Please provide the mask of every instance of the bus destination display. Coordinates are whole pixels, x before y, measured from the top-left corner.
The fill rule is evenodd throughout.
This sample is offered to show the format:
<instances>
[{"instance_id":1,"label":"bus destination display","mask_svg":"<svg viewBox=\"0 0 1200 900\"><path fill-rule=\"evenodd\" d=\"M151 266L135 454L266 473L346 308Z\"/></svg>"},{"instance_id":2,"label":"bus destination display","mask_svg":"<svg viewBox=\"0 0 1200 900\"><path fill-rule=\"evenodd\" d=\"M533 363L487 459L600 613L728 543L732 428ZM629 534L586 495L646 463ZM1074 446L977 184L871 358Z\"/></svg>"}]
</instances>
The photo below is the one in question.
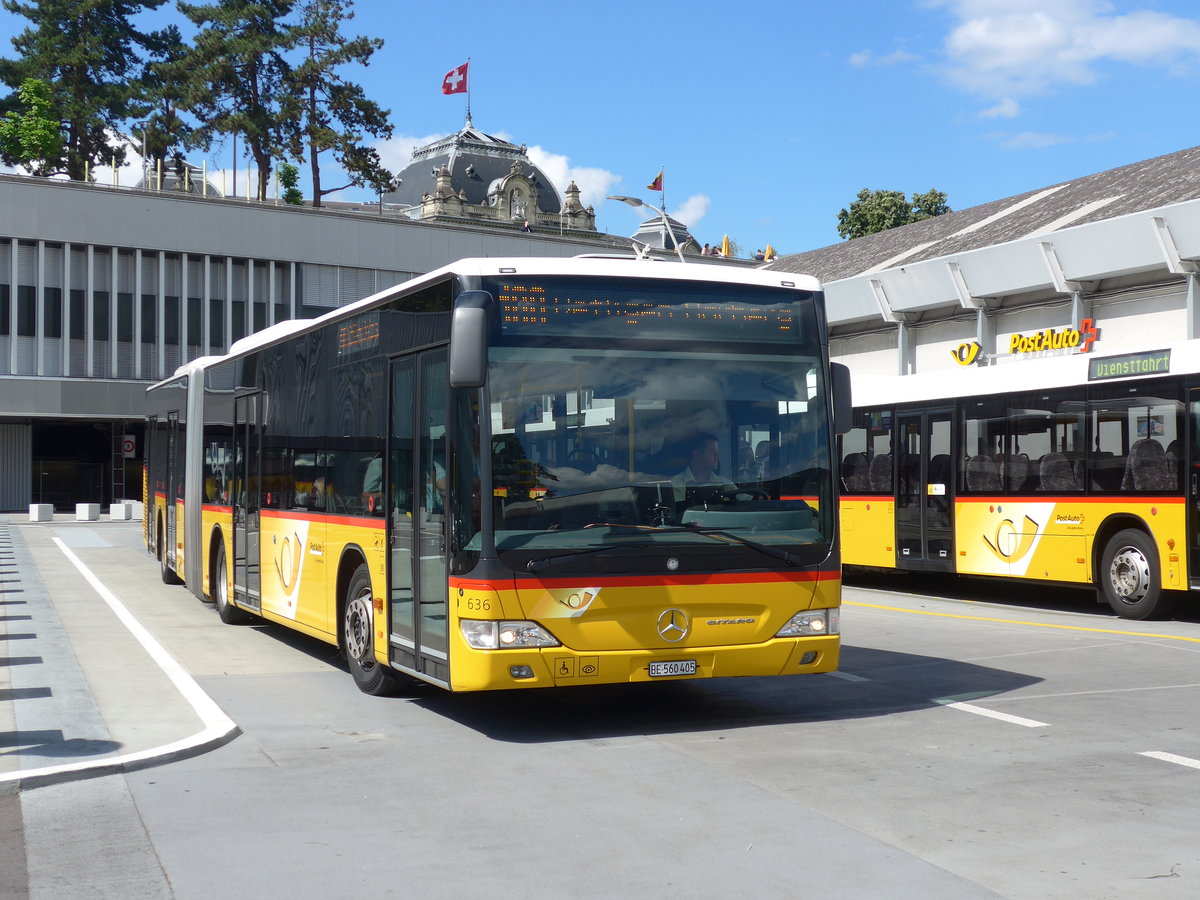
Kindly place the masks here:
<instances>
[{"instance_id":1,"label":"bus destination display","mask_svg":"<svg viewBox=\"0 0 1200 900\"><path fill-rule=\"evenodd\" d=\"M583 333L613 337L669 339L673 336L710 337L717 339L777 343L795 343L803 338L801 326L804 304L812 295L792 293L786 297L775 291L752 295L743 287L732 287L728 296L718 296L711 293L652 292L630 293L597 291L594 285L574 285L568 288L532 283L497 282L494 295L499 306L503 333L508 336L563 336Z\"/></svg>"}]
</instances>

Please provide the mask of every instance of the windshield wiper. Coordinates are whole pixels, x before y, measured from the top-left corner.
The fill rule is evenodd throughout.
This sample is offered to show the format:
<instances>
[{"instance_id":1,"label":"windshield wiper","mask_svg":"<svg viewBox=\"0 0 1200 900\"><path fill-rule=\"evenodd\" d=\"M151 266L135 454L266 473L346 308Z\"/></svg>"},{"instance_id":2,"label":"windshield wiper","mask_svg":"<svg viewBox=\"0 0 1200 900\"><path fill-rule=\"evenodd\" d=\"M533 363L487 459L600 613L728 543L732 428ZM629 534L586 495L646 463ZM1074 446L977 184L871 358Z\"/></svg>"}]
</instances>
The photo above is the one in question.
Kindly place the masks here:
<instances>
[{"instance_id":1,"label":"windshield wiper","mask_svg":"<svg viewBox=\"0 0 1200 900\"><path fill-rule=\"evenodd\" d=\"M525 568L532 573L556 566L562 563L603 552L621 549L644 549L654 545L653 542L637 542L635 543L612 544L551 557L531 559L526 563Z\"/></svg>"},{"instance_id":2,"label":"windshield wiper","mask_svg":"<svg viewBox=\"0 0 1200 900\"><path fill-rule=\"evenodd\" d=\"M681 530L716 538L724 538L738 543L767 555L781 560L792 566L799 566L803 563L796 557L784 550L768 545L760 543L725 530L698 526L684 526Z\"/></svg>"}]
</instances>

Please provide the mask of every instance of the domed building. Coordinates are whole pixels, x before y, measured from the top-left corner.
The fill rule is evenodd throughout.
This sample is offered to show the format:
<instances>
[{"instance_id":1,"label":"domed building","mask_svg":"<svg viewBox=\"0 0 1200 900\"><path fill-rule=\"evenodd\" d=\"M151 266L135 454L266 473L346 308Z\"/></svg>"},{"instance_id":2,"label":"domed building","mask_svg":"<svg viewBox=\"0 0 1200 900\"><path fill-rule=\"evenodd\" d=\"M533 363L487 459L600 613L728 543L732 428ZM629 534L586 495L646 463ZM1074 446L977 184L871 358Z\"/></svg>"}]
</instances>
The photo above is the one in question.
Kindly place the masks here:
<instances>
[{"instance_id":1,"label":"domed building","mask_svg":"<svg viewBox=\"0 0 1200 900\"><path fill-rule=\"evenodd\" d=\"M550 179L529 159L526 144L518 146L476 129L468 116L462 131L414 150L411 162L400 172L397 190L383 195L383 203L398 206L401 213L420 220L477 220L482 224L508 224L520 229L527 221L530 227L596 233L594 208L581 205L579 188L572 182L561 199Z\"/></svg>"},{"instance_id":2,"label":"domed building","mask_svg":"<svg viewBox=\"0 0 1200 900\"><path fill-rule=\"evenodd\" d=\"M643 221L637 231L632 237L634 241L650 248L676 252L676 243L684 253L695 254L700 253L700 248L686 225L668 214L666 224L661 215L657 215Z\"/></svg>"}]
</instances>

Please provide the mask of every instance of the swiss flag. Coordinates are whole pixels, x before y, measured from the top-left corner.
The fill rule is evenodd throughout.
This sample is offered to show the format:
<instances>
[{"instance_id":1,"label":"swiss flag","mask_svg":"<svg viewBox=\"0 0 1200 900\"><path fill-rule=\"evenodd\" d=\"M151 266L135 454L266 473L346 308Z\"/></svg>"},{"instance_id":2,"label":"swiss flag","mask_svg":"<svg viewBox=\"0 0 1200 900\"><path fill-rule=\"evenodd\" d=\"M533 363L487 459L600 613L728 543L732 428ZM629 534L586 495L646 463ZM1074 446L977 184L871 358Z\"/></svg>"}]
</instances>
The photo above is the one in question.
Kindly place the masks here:
<instances>
[{"instance_id":1,"label":"swiss flag","mask_svg":"<svg viewBox=\"0 0 1200 900\"><path fill-rule=\"evenodd\" d=\"M448 72L444 77L442 87L442 93L446 95L467 92L468 88L468 71L469 63L465 63Z\"/></svg>"}]
</instances>

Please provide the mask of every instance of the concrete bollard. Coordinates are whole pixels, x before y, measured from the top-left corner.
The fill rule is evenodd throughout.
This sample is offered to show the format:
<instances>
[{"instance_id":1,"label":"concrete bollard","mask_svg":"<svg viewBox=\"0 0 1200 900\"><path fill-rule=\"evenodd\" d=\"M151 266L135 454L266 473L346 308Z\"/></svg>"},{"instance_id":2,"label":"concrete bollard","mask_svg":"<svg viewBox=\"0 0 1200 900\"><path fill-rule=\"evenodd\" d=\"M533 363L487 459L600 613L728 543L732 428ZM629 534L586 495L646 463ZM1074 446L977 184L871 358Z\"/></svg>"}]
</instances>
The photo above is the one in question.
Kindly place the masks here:
<instances>
[{"instance_id":1,"label":"concrete bollard","mask_svg":"<svg viewBox=\"0 0 1200 900\"><path fill-rule=\"evenodd\" d=\"M109 516L110 520L115 521L126 521L131 520L133 506L131 502L126 502L120 501L110 505Z\"/></svg>"},{"instance_id":2,"label":"concrete bollard","mask_svg":"<svg viewBox=\"0 0 1200 900\"><path fill-rule=\"evenodd\" d=\"M96 503L76 503L76 521L99 521L99 516L100 504Z\"/></svg>"},{"instance_id":3,"label":"concrete bollard","mask_svg":"<svg viewBox=\"0 0 1200 900\"><path fill-rule=\"evenodd\" d=\"M53 521L54 515L54 506L51 504L29 504L29 522L48 522Z\"/></svg>"}]
</instances>

